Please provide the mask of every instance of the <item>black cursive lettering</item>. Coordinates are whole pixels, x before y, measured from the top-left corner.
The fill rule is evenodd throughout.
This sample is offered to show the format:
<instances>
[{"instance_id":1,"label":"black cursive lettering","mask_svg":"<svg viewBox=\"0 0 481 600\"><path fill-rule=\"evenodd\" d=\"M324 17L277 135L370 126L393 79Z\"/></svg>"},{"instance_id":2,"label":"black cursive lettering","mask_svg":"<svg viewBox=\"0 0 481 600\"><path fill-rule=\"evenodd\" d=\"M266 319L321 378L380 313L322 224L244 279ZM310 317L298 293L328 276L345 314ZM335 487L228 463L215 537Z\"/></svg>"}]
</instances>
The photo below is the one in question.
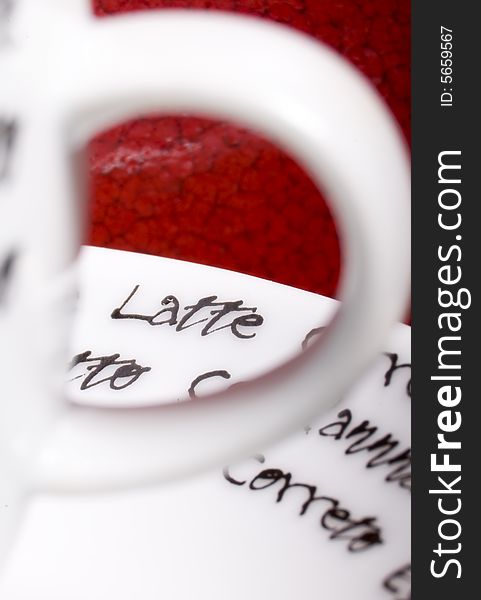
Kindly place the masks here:
<instances>
[{"instance_id":1,"label":"black cursive lettering","mask_svg":"<svg viewBox=\"0 0 481 600\"><path fill-rule=\"evenodd\" d=\"M350 429L352 414L348 408L338 412L337 420L317 430L320 436L331 437L336 440L343 438L347 440L354 440L345 451L346 456L365 451L370 457L366 464L366 468L375 468L383 465L394 466L385 477L386 482L397 482L400 487L409 490L411 489L411 451L409 447L396 454L394 452L400 442L392 437L391 432L375 440L371 439L378 433L378 427L371 425L367 419Z\"/></svg>"},{"instance_id":2,"label":"black cursive lettering","mask_svg":"<svg viewBox=\"0 0 481 600\"><path fill-rule=\"evenodd\" d=\"M84 377L80 387L82 391L99 385L108 382L111 390L122 390L136 382L143 373L150 371L151 367L143 367L137 363L135 359L125 360L119 360L121 354L115 354L107 356L91 357L91 350L75 355L70 364L69 371L81 364L87 363L86 370L88 373L74 377L71 381ZM114 372L100 379L95 380L100 374L104 373L110 367L115 367ZM125 379L124 383L117 382Z\"/></svg>"},{"instance_id":3,"label":"black cursive lettering","mask_svg":"<svg viewBox=\"0 0 481 600\"><path fill-rule=\"evenodd\" d=\"M161 302L161 304L164 308L154 314L149 316L133 313L122 313L122 310L136 293L140 286L136 285L133 290L122 304L121 306L113 310L111 314L111 319L134 319L146 321L152 326L156 326L164 324L174 325L177 323L177 319L179 307L179 303L176 297L172 296L166 296ZM161 315L170 313L170 317L161 321L155 320Z\"/></svg>"},{"instance_id":4,"label":"black cursive lettering","mask_svg":"<svg viewBox=\"0 0 481 600\"><path fill-rule=\"evenodd\" d=\"M234 336L241 339L250 339L255 337L256 333L247 334L241 331L240 328L253 328L261 326L264 321L263 317L257 313L257 307L245 307L242 300L219 302L216 295L207 296L200 299L194 304L183 307L184 314L180 317L179 313L181 309L179 301L174 295L167 295L161 302L163 308L151 315L147 315L134 312L123 312L127 305L137 293L140 286L136 285L123 303L112 311L111 319L130 319L143 321L152 326L166 325L175 327L176 332L180 332L200 324L204 324L200 332L201 336L206 336L224 329L229 329Z\"/></svg>"},{"instance_id":5,"label":"black cursive lettering","mask_svg":"<svg viewBox=\"0 0 481 600\"><path fill-rule=\"evenodd\" d=\"M225 379L230 379L231 377L230 373L225 370L214 370L216 371L211 371L200 375L193 380L188 391L190 399L193 399L197 397L196 392L195 393L196 388L201 382L214 377L221 377Z\"/></svg>"},{"instance_id":6,"label":"black cursive lettering","mask_svg":"<svg viewBox=\"0 0 481 600\"><path fill-rule=\"evenodd\" d=\"M185 307L186 313L180 321L176 327L176 331L181 331L189 328L198 324L206 322L209 317L205 317L187 325L187 322L197 313L203 310L204 308L219 305L214 302L218 297L214 295L202 298L194 305L190 305ZM206 331L206 327L204 327L201 332L201 335L207 335ZM209 323L207 327L211 324Z\"/></svg>"},{"instance_id":7,"label":"black cursive lettering","mask_svg":"<svg viewBox=\"0 0 481 600\"><path fill-rule=\"evenodd\" d=\"M387 575L383 581L383 586L390 594L395 596L395 600L411 600L411 564L406 564Z\"/></svg>"},{"instance_id":8,"label":"black cursive lettering","mask_svg":"<svg viewBox=\"0 0 481 600\"><path fill-rule=\"evenodd\" d=\"M397 364L398 358L398 354L394 353L389 353L387 352L383 354L390 359L391 364L389 368L385 373L384 378L384 386L386 387L390 385L394 372L400 369L407 369L411 370L411 363ZM409 378L406 387L406 392L409 397L411 397L411 378Z\"/></svg>"},{"instance_id":9,"label":"black cursive lettering","mask_svg":"<svg viewBox=\"0 0 481 600\"><path fill-rule=\"evenodd\" d=\"M318 336L319 336L323 333L326 328L325 326L321 326L321 327L314 328L308 332L303 341L301 345L302 349L304 350L310 346L311 340Z\"/></svg>"},{"instance_id":10,"label":"black cursive lettering","mask_svg":"<svg viewBox=\"0 0 481 600\"><path fill-rule=\"evenodd\" d=\"M235 479L230 473L230 467L224 467L223 472L223 474L226 480L235 485L241 486L245 484L247 480L242 480L242 481ZM265 462L265 457L261 454L257 454L252 458L262 464Z\"/></svg>"},{"instance_id":11,"label":"black cursive lettering","mask_svg":"<svg viewBox=\"0 0 481 600\"><path fill-rule=\"evenodd\" d=\"M348 551L355 553L365 550L373 546L383 543L381 532L375 517L367 517L360 519L353 518L348 510L340 506L340 501L334 498L317 493L319 488L315 485L293 481L293 474L278 468L265 468L253 476L238 478L232 474L232 467L226 467L223 472L225 479L235 486L242 487L248 483L247 488L252 491L260 491L272 488L276 490L276 503L283 502L289 490L302 490L303 496L299 511L299 516L305 515L312 505L321 506L321 515L319 523L322 529L330 532L329 539L334 540L346 540ZM258 454L254 459L259 463L265 463L265 457Z\"/></svg>"}]
</instances>

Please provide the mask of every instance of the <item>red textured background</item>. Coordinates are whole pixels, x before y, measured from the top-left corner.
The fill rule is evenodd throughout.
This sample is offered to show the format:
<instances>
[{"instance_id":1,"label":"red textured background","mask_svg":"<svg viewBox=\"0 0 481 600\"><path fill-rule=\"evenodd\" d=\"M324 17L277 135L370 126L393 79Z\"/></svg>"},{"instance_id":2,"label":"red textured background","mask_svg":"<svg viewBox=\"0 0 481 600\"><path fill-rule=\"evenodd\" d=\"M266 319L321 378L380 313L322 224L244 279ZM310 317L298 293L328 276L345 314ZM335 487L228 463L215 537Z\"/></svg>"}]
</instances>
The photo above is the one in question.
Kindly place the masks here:
<instances>
[{"instance_id":1,"label":"red textured background","mask_svg":"<svg viewBox=\"0 0 481 600\"><path fill-rule=\"evenodd\" d=\"M265 140L234 125L187 115L171 115L138 119L118 126L97 136L90 144L91 214L88 243L114 248L138 251L224 267L256 275L331 296L335 295L340 268L339 246L335 227L325 202L307 176L288 156ZM408 0L93 0L93 8L97 16L148 8L192 8L219 9L252 14L280 22L301 30L334 47L366 74L386 100L408 139L410 123L410 4Z\"/></svg>"}]
</instances>

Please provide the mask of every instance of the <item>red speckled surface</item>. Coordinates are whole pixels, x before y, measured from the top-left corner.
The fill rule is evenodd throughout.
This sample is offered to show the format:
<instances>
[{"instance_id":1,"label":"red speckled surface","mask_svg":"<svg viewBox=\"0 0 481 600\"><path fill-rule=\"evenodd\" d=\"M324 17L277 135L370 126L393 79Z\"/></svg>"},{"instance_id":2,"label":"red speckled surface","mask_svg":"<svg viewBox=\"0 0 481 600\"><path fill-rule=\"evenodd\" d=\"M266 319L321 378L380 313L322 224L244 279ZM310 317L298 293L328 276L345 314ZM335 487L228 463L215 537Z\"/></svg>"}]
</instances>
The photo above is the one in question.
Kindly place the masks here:
<instances>
[{"instance_id":1,"label":"red speckled surface","mask_svg":"<svg viewBox=\"0 0 481 600\"><path fill-rule=\"evenodd\" d=\"M340 252L335 227L325 202L303 171L284 153L254 134L230 124L183 115L143 118L123 124L96 137L90 144L90 163L92 207L88 243L190 260L245 272L331 296L335 295L340 267ZM410 111L410 3L406 0L93 0L94 13L101 16L138 9L175 7L220 9L253 14L287 24L333 46L365 73L384 97L408 139Z\"/></svg>"}]
</instances>

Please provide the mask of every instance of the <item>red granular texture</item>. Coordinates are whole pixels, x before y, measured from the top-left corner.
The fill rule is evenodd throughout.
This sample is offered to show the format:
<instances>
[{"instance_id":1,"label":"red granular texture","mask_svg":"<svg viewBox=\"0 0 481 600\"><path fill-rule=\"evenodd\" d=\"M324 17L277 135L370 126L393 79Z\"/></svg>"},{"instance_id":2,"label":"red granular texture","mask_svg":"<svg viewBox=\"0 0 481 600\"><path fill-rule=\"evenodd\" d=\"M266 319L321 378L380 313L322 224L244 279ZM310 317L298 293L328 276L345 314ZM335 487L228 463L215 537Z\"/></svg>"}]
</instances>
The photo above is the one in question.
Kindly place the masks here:
<instances>
[{"instance_id":1,"label":"red granular texture","mask_svg":"<svg viewBox=\"0 0 481 600\"><path fill-rule=\"evenodd\" d=\"M97 136L90 144L90 165L92 208L88 242L97 245L167 256L237 270L331 296L335 295L340 269L340 250L335 226L326 203L303 170L283 152L264 139L232 124L185 115L169 115L144 118L124 123ZM93 0L94 13L99 16L142 9L163 8L200 8L253 14L292 26L334 47L352 62L369 78L386 100L408 139L410 122L410 5L408 0Z\"/></svg>"}]
</instances>

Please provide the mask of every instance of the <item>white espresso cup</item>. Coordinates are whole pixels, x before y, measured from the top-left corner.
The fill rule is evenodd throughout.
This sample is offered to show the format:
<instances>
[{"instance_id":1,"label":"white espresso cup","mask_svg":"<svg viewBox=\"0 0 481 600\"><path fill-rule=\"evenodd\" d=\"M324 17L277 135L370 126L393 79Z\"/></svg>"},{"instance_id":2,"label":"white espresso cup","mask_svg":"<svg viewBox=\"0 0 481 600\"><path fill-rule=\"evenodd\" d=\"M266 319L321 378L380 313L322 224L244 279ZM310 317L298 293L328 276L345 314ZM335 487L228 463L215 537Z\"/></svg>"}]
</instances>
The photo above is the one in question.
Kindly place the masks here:
<instances>
[{"instance_id":1,"label":"white espresso cup","mask_svg":"<svg viewBox=\"0 0 481 600\"><path fill-rule=\"evenodd\" d=\"M0 344L0 556L6 556L27 498L34 491L66 492L101 491L150 484L251 453L309 421L338 401L380 349L392 324L402 316L409 289L409 174L407 153L396 124L375 92L357 71L327 47L291 29L260 20L221 13L190 11L155 11L95 20L88 0L4 0L0 2ZM344 265L340 290L341 308L321 339L289 363L257 379L198 401L118 410L67 404L62 389L66 340L75 294L75 260L79 249L84 208L82 152L92 134L121 120L154 112L191 112L231 120L261 133L295 157L330 200L341 238ZM95 454L83 452L90 447L99 448Z\"/></svg>"}]
</instances>

